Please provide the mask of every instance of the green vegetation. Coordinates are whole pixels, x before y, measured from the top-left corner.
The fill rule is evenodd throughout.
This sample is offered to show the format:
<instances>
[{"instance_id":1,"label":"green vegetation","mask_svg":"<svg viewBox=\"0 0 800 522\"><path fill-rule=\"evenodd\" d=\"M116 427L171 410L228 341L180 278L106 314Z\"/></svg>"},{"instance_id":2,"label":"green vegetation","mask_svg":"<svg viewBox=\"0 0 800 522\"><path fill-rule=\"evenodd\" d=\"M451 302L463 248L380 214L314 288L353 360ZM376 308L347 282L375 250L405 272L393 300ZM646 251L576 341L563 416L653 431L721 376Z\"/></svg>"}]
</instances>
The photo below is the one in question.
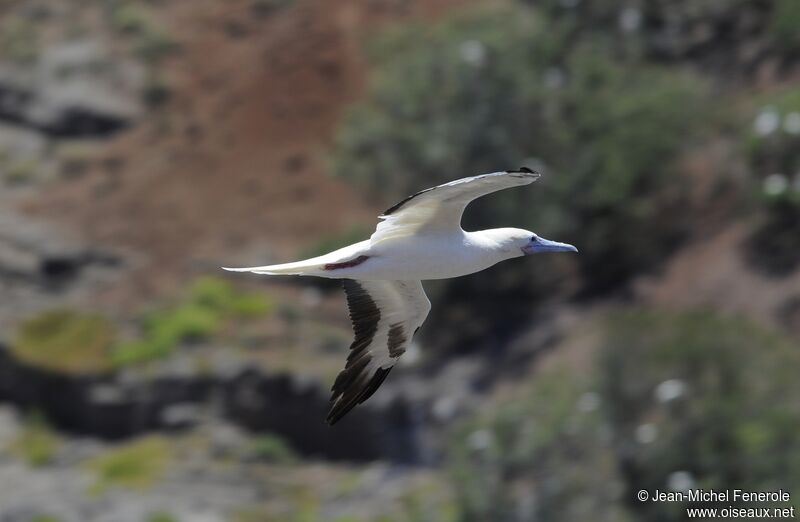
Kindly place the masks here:
<instances>
[{"instance_id":1,"label":"green vegetation","mask_svg":"<svg viewBox=\"0 0 800 522\"><path fill-rule=\"evenodd\" d=\"M114 30L131 38L133 43L133 49L136 55L150 66L155 66L165 57L176 49L177 45L173 38L156 24L155 18L146 5L128 0L113 0L108 3L107 15L110 25Z\"/></svg>"},{"instance_id":2,"label":"green vegetation","mask_svg":"<svg viewBox=\"0 0 800 522\"><path fill-rule=\"evenodd\" d=\"M34 160L21 160L10 164L5 170L4 177L6 182L17 185L31 183L36 176L38 170L38 166Z\"/></svg>"},{"instance_id":3,"label":"green vegetation","mask_svg":"<svg viewBox=\"0 0 800 522\"><path fill-rule=\"evenodd\" d=\"M458 521L456 506L449 494L443 495L442 488L435 483L431 483L415 488L403 493L400 497L402 507L396 516L384 515L376 519L375 522L390 522L394 521L419 522L435 521L440 522L454 522Z\"/></svg>"},{"instance_id":4,"label":"green vegetation","mask_svg":"<svg viewBox=\"0 0 800 522\"><path fill-rule=\"evenodd\" d=\"M295 0L251 0L251 9L253 13L258 16L267 16L272 14L291 5Z\"/></svg>"},{"instance_id":5,"label":"green vegetation","mask_svg":"<svg viewBox=\"0 0 800 522\"><path fill-rule=\"evenodd\" d=\"M797 225L800 221L800 199L797 195L792 198L768 198L766 213L761 224L750 237L748 243L748 256L754 265L762 269L768 273L780 276L791 273L796 267L800 266L800 236L797 232Z\"/></svg>"},{"instance_id":6,"label":"green vegetation","mask_svg":"<svg viewBox=\"0 0 800 522\"><path fill-rule=\"evenodd\" d=\"M58 309L42 313L24 322L10 346L12 353L20 360L28 364L55 371L74 373L107 371L112 367L111 354L115 341L116 330L112 323L100 315L65 309Z\"/></svg>"},{"instance_id":7,"label":"green vegetation","mask_svg":"<svg viewBox=\"0 0 800 522\"><path fill-rule=\"evenodd\" d=\"M30 466L39 467L50 464L58 451L60 444L59 438L50 428L43 417L34 415L27 420L24 428L18 436L11 442L9 449L12 453L24 459Z\"/></svg>"},{"instance_id":8,"label":"green vegetation","mask_svg":"<svg viewBox=\"0 0 800 522\"><path fill-rule=\"evenodd\" d=\"M116 31L133 34L141 34L149 30L151 23L150 19L146 11L139 5L133 2L122 1L112 2L112 9L110 15L112 26Z\"/></svg>"},{"instance_id":9,"label":"green vegetation","mask_svg":"<svg viewBox=\"0 0 800 522\"><path fill-rule=\"evenodd\" d=\"M252 446L252 452L255 458L268 462L284 464L293 462L298 458L287 442L277 435L269 434L263 434L254 439Z\"/></svg>"},{"instance_id":10,"label":"green vegetation","mask_svg":"<svg viewBox=\"0 0 800 522\"><path fill-rule=\"evenodd\" d=\"M204 277L197 280L191 287L185 300L174 305L156 310L146 315L143 321L141 338L120 344L114 349L113 358L115 365L122 366L144 362L165 357L171 354L179 344L206 340L221 332L230 321L247 319L261 316L271 311L273 304L260 294L239 291L223 279L212 277Z\"/></svg>"},{"instance_id":11,"label":"green vegetation","mask_svg":"<svg viewBox=\"0 0 800 522\"><path fill-rule=\"evenodd\" d=\"M658 314L650 312L637 312L614 317L601 359L601 388L616 448L632 448L625 458L629 499L639 489L664 489L671 472L687 472L700 487L718 489L733 486L747 490L767 490L780 484L790 490L800 485L800 449L793 443L800 420L800 403L785 400L800 395L800 382L796 378L800 355L790 342L741 319L722 317L709 313ZM640 520L685 520L685 513L661 504L639 503L637 507ZM642 428L646 424L651 435L642 440Z\"/></svg>"},{"instance_id":12,"label":"green vegetation","mask_svg":"<svg viewBox=\"0 0 800 522\"><path fill-rule=\"evenodd\" d=\"M268 516L261 511L255 508L248 508L244 509L241 509L231 514L227 520L227 522L273 522L273 519Z\"/></svg>"},{"instance_id":13,"label":"green vegetation","mask_svg":"<svg viewBox=\"0 0 800 522\"><path fill-rule=\"evenodd\" d=\"M231 284L221 278L213 277L204 277L197 280L190 289L190 302L198 306L207 308L221 315L227 315L239 318L253 318L262 316L273 308L273 303L262 294L236 290Z\"/></svg>"},{"instance_id":14,"label":"green vegetation","mask_svg":"<svg viewBox=\"0 0 800 522\"><path fill-rule=\"evenodd\" d=\"M321 519L319 511L320 505L320 501L309 488L301 486L291 493L292 499L292 512L290 517L287 517L288 522L315 522Z\"/></svg>"},{"instance_id":15,"label":"green vegetation","mask_svg":"<svg viewBox=\"0 0 800 522\"><path fill-rule=\"evenodd\" d=\"M151 64L156 64L173 52L177 49L177 44L170 35L163 31L158 29L153 28L140 35L135 50L136 54L145 62Z\"/></svg>"},{"instance_id":16,"label":"green vegetation","mask_svg":"<svg viewBox=\"0 0 800 522\"><path fill-rule=\"evenodd\" d=\"M746 122L742 127L748 130L746 134L746 153L750 166L760 178L775 173L791 175L800 170L800 109L800 88L792 88L767 95L757 100L758 108L751 116L750 122Z\"/></svg>"},{"instance_id":17,"label":"green vegetation","mask_svg":"<svg viewBox=\"0 0 800 522\"><path fill-rule=\"evenodd\" d=\"M596 393L567 370L537 377L532 387L516 400L508 401L494 409L486 416L474 420L455 433L448 464L460 511L459 520L466 522L490 520L499 522L523 520L571 521L588 520L623 522L629 520L618 497L623 485L606 438L607 424L594 404ZM592 403L587 407L580 407L582 402Z\"/></svg>"},{"instance_id":18,"label":"green vegetation","mask_svg":"<svg viewBox=\"0 0 800 522\"><path fill-rule=\"evenodd\" d=\"M537 232L576 244L582 250L579 260L593 289L605 289L657 264L681 236L684 227L682 182L676 181L675 159L700 126L705 88L694 76L633 61L616 61L603 35L590 34L575 40L570 24L548 19L534 9L518 6L456 17L431 29L412 26L378 42L373 49L375 71L367 99L352 110L340 131L334 163L336 173L370 189L396 198L453 178L527 164L550 173L533 191L500 194L475 206L466 218L470 226L496 226L537 222Z\"/></svg>"},{"instance_id":19,"label":"green vegetation","mask_svg":"<svg viewBox=\"0 0 800 522\"><path fill-rule=\"evenodd\" d=\"M147 522L179 522L178 519L169 513L165 512L158 512L152 514L148 517Z\"/></svg>"},{"instance_id":20,"label":"green vegetation","mask_svg":"<svg viewBox=\"0 0 800 522\"><path fill-rule=\"evenodd\" d=\"M7 58L14 62L24 64L28 64L32 62L37 58L39 42L39 38L33 23L24 19L17 17L9 17L0 24L0 53Z\"/></svg>"},{"instance_id":21,"label":"green vegetation","mask_svg":"<svg viewBox=\"0 0 800 522\"><path fill-rule=\"evenodd\" d=\"M184 300L146 314L142 321L142 336L122 343L118 339L116 327L106 318L97 314L65 309L47 311L30 318L22 324L10 348L15 357L28 364L55 371L71 373L93 373L110 371L115 368L149 361L169 356L180 344L202 341L225 333L225 329L233 323L263 316L272 310L273 304L261 294L237 290L221 278L203 277L194 282Z\"/></svg>"},{"instance_id":22,"label":"green vegetation","mask_svg":"<svg viewBox=\"0 0 800 522\"><path fill-rule=\"evenodd\" d=\"M38 515L32 518L30 522L60 522L61 519L53 515L45 514L41 514L43 515Z\"/></svg>"},{"instance_id":23,"label":"green vegetation","mask_svg":"<svg viewBox=\"0 0 800 522\"><path fill-rule=\"evenodd\" d=\"M143 338L121 343L114 348L113 359L115 366L122 367L164 358L172 354L178 345L183 342L196 341L208 338L220 327L217 317L210 312L198 307L185 306L169 311L153 313L145 321Z\"/></svg>"},{"instance_id":24,"label":"green vegetation","mask_svg":"<svg viewBox=\"0 0 800 522\"><path fill-rule=\"evenodd\" d=\"M66 178L74 178L79 177L86 173L90 166L92 161L96 156L96 148L82 142L76 140L60 144L57 150L57 157L59 162L60 174Z\"/></svg>"},{"instance_id":25,"label":"green vegetation","mask_svg":"<svg viewBox=\"0 0 800 522\"><path fill-rule=\"evenodd\" d=\"M92 492L99 493L111 487L121 487L135 489L143 489L151 486L160 479L165 471L170 460L171 451L167 439L160 436L149 436L119 446L104 453L88 462L87 466L96 476L96 480L92 487Z\"/></svg>"},{"instance_id":26,"label":"green vegetation","mask_svg":"<svg viewBox=\"0 0 800 522\"><path fill-rule=\"evenodd\" d=\"M784 50L793 51L800 49L800 31L797 30L800 25L800 3L794 0L775 0L771 20L770 32L777 42Z\"/></svg>"},{"instance_id":27,"label":"green vegetation","mask_svg":"<svg viewBox=\"0 0 800 522\"><path fill-rule=\"evenodd\" d=\"M760 226L756 229L749 241L748 252L750 259L758 266L770 273L778 275L789 273L800 264L800 237L795 228L800 219L800 89L796 88L768 95L759 100L759 108L752 118L752 123L745 139L745 150L750 168L755 176L755 182L760 184L757 198L764 215Z\"/></svg>"},{"instance_id":28,"label":"green vegetation","mask_svg":"<svg viewBox=\"0 0 800 522\"><path fill-rule=\"evenodd\" d=\"M527 392L508 400L454 433L449 464L463 521L491 520L495 521L538 520L558 521L591 520L623 521L642 520L676 521L686 519L682 504L633 502L638 489L667 491L688 481L696 487L719 490L734 487L750 490L789 489L800 485L800 450L793 442L800 419L800 403L786 399L800 395L800 383L796 378L800 357L790 342L745 321L702 312L674 314L649 311L612 315L605 337L599 344L598 363L587 377L571 371L552 371L537 376Z\"/></svg>"},{"instance_id":29,"label":"green vegetation","mask_svg":"<svg viewBox=\"0 0 800 522\"><path fill-rule=\"evenodd\" d=\"M152 109L157 109L169 100L171 95L171 89L169 83L159 69L160 62L177 49L178 45L174 38L156 23L156 17L151 11L152 6L128 0L110 0L107 4L107 17L112 28L116 31L126 36L130 44L130 51L146 64L146 82L143 88L142 99L147 106Z\"/></svg>"},{"instance_id":30,"label":"green vegetation","mask_svg":"<svg viewBox=\"0 0 800 522\"><path fill-rule=\"evenodd\" d=\"M165 104L170 98L172 94L170 85L166 78L157 72L150 70L148 74L144 88L143 97L145 104L151 108L157 108Z\"/></svg>"}]
</instances>

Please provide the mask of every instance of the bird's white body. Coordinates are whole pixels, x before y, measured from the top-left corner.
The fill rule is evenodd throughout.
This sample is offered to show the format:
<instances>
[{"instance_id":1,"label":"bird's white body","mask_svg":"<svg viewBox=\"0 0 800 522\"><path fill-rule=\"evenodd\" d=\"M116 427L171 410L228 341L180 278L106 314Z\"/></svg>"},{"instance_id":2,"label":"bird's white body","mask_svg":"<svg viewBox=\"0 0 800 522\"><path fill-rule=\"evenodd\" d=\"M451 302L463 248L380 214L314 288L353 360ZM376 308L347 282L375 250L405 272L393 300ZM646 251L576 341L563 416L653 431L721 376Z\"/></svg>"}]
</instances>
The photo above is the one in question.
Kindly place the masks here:
<instances>
[{"instance_id":1,"label":"bird's white body","mask_svg":"<svg viewBox=\"0 0 800 522\"><path fill-rule=\"evenodd\" d=\"M501 261L537 252L575 250L572 246L543 239L529 231L515 228L502 228L471 232L465 231L459 226L464 209L473 199L498 190L533 183L540 175L523 167L520 170L500 172L465 178L424 190L407 198L386 211L372 236L368 239L315 258L284 264L228 269L270 275L299 275L343 279L355 335L345 368L335 380L329 421L332 425L357 404L369 398L379 386L427 316L431 306L420 282L424 280L453 278L481 271Z\"/></svg>"},{"instance_id":2,"label":"bird's white body","mask_svg":"<svg viewBox=\"0 0 800 522\"><path fill-rule=\"evenodd\" d=\"M498 251L492 237L482 232L467 232L460 230L451 233L435 233L404 237L373 245L367 240L339 249L328 254L301 262L304 266L292 267L290 263L285 269L290 271L303 270L302 274L330 278L347 278L367 281L384 280L429 280L459 277L481 271L503 260L524 255L521 251L511 252ZM339 265L358 258L365 255L367 259L354 266L326 270L324 266Z\"/></svg>"}]
</instances>

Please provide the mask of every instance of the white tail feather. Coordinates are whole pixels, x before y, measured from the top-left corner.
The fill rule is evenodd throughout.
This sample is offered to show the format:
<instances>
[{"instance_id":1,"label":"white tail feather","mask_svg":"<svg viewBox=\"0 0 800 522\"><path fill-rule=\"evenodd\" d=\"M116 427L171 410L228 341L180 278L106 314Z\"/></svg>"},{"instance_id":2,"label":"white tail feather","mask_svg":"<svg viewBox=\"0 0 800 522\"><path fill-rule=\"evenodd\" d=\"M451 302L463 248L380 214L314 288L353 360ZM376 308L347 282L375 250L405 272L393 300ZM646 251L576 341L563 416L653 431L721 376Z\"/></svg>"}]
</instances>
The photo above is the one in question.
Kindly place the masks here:
<instances>
[{"instance_id":1,"label":"white tail feather","mask_svg":"<svg viewBox=\"0 0 800 522\"><path fill-rule=\"evenodd\" d=\"M324 255L295 262L255 267L234 268L222 267L224 270L238 272L250 272L258 274L273 275L312 275L326 277L333 277L324 268L326 264L344 261L356 257L369 248L369 239L337 250Z\"/></svg>"},{"instance_id":2,"label":"white tail feather","mask_svg":"<svg viewBox=\"0 0 800 522\"><path fill-rule=\"evenodd\" d=\"M256 267L244 267L240 268L220 267L226 271L241 272L250 272L258 274L273 275L301 275L321 269L324 263L315 262L314 258L308 260L281 264Z\"/></svg>"}]
</instances>

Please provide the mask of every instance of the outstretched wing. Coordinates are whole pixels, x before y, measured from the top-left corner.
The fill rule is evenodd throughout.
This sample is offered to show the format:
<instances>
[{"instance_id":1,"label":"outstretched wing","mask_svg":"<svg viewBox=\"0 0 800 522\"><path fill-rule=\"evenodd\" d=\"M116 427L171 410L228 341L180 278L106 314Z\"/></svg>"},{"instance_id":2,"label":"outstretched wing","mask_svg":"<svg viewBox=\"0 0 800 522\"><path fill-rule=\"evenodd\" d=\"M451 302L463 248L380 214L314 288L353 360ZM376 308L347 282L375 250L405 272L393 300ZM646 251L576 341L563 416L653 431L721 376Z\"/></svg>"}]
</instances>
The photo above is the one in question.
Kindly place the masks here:
<instances>
[{"instance_id":1,"label":"outstretched wing","mask_svg":"<svg viewBox=\"0 0 800 522\"><path fill-rule=\"evenodd\" d=\"M515 171L506 171L480 175L457 180L421 191L405 199L387 210L380 216L382 220L369 240L373 244L392 238L402 237L430 230L449 230L460 229L460 224L464 209L472 201L487 194L507 188L529 184L537 180L541 175L525 167Z\"/></svg>"},{"instance_id":2,"label":"outstretched wing","mask_svg":"<svg viewBox=\"0 0 800 522\"><path fill-rule=\"evenodd\" d=\"M343 279L355 338L350 348L345 368L339 373L332 387L331 407L326 421L333 425L355 406L367 400L383 382L397 360L402 355L415 332L422 325L430 310L430 305L420 281L367 281Z\"/></svg>"}]
</instances>

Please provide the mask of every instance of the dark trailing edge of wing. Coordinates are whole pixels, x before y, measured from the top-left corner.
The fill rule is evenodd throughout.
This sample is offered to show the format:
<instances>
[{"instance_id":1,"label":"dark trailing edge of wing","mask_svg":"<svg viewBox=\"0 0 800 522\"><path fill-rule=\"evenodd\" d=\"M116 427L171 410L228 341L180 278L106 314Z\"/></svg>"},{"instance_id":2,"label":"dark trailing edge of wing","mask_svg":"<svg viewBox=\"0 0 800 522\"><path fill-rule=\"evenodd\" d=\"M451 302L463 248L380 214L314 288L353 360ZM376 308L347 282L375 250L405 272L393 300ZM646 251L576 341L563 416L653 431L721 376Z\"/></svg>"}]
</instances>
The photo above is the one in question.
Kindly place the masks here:
<instances>
[{"instance_id":1,"label":"dark trailing edge of wing","mask_svg":"<svg viewBox=\"0 0 800 522\"><path fill-rule=\"evenodd\" d=\"M331 403L333 403L326 420L330 425L334 424L355 406L370 397L385 379L391 369L378 368L374 375L367 375L366 370L373 357L368 349L374 338L381 315L380 311L372 298L357 281L345 279L343 283L346 295L355 337L350 349L345 367L338 375L332 387Z\"/></svg>"}]
</instances>

